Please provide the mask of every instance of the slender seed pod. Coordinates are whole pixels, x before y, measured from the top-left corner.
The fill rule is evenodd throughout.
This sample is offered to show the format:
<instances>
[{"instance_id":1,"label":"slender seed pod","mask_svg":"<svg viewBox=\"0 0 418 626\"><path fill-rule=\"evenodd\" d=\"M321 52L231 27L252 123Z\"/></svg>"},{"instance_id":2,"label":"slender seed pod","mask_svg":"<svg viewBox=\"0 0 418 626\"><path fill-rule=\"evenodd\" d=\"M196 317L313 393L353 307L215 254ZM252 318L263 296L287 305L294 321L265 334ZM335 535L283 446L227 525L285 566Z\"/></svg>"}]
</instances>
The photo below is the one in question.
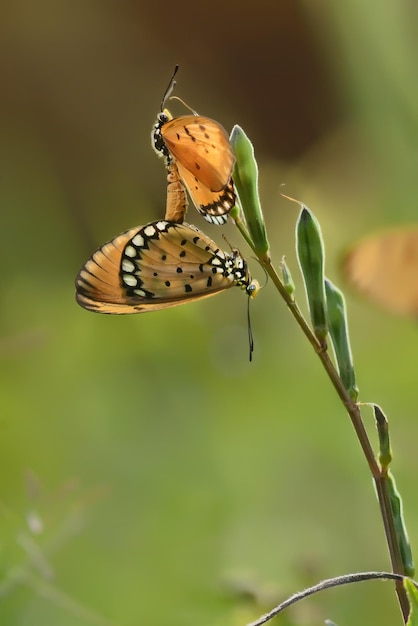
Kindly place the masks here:
<instances>
[{"instance_id":1,"label":"slender seed pod","mask_svg":"<svg viewBox=\"0 0 418 626\"><path fill-rule=\"evenodd\" d=\"M380 407L376 404L372 404L378 435L379 441L379 461L383 470L387 469L392 460L392 453L390 443L388 420Z\"/></svg>"},{"instance_id":2,"label":"slender seed pod","mask_svg":"<svg viewBox=\"0 0 418 626\"><path fill-rule=\"evenodd\" d=\"M328 331L325 290L324 283L324 259L325 255L321 231L319 223L312 213L302 204L302 209L296 227L296 246L298 259L303 277L306 291L312 325L315 334L322 348L326 349L326 336Z\"/></svg>"},{"instance_id":3,"label":"slender seed pod","mask_svg":"<svg viewBox=\"0 0 418 626\"><path fill-rule=\"evenodd\" d=\"M346 312L345 300L342 292L329 280L325 278L325 289L327 301L327 309L329 332L331 337L340 377L345 388L354 402L356 402L358 397L358 388L356 384L355 372L350 344Z\"/></svg>"},{"instance_id":4,"label":"slender seed pod","mask_svg":"<svg viewBox=\"0 0 418 626\"><path fill-rule=\"evenodd\" d=\"M415 573L415 569L413 559L411 547L404 520L402 499L397 488L395 480L392 474L389 472L387 477L388 483L390 501L395 527L396 535L400 551L404 572L408 576L413 577Z\"/></svg>"},{"instance_id":5,"label":"slender seed pod","mask_svg":"<svg viewBox=\"0 0 418 626\"><path fill-rule=\"evenodd\" d=\"M258 193L258 169L254 154L254 149L252 144L242 129L236 125L233 129L230 138L231 145L236 159L233 172L233 178L243 211L249 232L256 251L260 256L269 259L269 245L267 237L265 224Z\"/></svg>"},{"instance_id":6,"label":"slender seed pod","mask_svg":"<svg viewBox=\"0 0 418 626\"><path fill-rule=\"evenodd\" d=\"M283 284L285 288L288 293L294 301L294 294L296 290L294 282L289 268L288 267L284 255L281 260L280 265L282 277Z\"/></svg>"}]
</instances>

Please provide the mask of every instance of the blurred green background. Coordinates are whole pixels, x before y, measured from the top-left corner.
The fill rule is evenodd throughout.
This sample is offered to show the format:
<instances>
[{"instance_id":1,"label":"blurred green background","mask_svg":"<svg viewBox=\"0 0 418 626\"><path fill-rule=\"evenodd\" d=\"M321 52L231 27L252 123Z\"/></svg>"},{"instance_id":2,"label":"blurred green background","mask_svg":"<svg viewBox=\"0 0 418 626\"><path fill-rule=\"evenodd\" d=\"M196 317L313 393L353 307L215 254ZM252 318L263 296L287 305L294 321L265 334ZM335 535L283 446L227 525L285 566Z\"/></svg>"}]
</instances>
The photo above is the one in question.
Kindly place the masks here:
<instances>
[{"instance_id":1,"label":"blurred green background","mask_svg":"<svg viewBox=\"0 0 418 626\"><path fill-rule=\"evenodd\" d=\"M357 238L390 223L415 222L418 186L417 5L399 0L342 3L262 0L255 5L216 0L206 7L182 0L166 6L143 0L40 0L36 3L6 0L1 9L1 205L2 241L0 504L1 541L0 622L6 626L66 625L242 626L303 586L341 573L390 568L371 478L348 419L318 362L270 282L251 306L255 346L254 362L248 363L246 299L237 288L206 301L147 315L119 317L91 315L74 302L74 278L80 266L99 245L131 226L163 216L166 188L164 166L150 148L150 131L175 63L181 64L176 92L200 113L218 119L228 130L238 122L253 140L260 167L260 190L275 263L285 254L303 300L293 249L297 207L280 196L282 191L307 203L321 222L327 250L327 275L346 290L338 265L343 251ZM389 415L395 458L394 467L413 547L418 542L417 457L417 323L392 317L347 290L351 335L361 400L378 402ZM327 617L339 624L402 623L391 585L377 582L327 592L302 603L275 621L281 624L321 624ZM252 256L232 224L221 230L206 224L191 207L188 219L222 244L222 233L247 256ZM250 259L252 273L263 283L263 271ZM373 437L372 417L364 411Z\"/></svg>"}]
</instances>

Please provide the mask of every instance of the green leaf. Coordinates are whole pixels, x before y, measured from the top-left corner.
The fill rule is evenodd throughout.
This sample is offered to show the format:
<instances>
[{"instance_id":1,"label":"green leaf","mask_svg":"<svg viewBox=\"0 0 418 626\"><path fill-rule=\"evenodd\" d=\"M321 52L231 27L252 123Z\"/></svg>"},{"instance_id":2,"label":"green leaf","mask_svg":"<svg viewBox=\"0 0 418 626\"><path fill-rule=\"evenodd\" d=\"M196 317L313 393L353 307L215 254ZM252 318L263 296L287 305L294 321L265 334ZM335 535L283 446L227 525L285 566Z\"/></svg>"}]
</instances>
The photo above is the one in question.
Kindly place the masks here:
<instances>
[{"instance_id":1,"label":"green leaf","mask_svg":"<svg viewBox=\"0 0 418 626\"><path fill-rule=\"evenodd\" d=\"M418 591L416 587L413 582L409 578L405 578L403 582L404 587L408 596L409 601L410 605L410 612L406 626L418 626Z\"/></svg>"}]
</instances>

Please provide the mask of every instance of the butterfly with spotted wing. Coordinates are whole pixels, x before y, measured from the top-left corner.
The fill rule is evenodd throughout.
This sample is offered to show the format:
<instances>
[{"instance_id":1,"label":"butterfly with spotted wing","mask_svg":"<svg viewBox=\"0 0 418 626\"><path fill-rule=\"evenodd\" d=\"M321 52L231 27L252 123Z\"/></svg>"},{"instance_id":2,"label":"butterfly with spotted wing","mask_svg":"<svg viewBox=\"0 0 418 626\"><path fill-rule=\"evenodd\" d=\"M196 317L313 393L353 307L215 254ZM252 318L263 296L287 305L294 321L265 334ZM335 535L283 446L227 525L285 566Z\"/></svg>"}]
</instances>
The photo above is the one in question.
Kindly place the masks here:
<instances>
[{"instance_id":1,"label":"butterfly with spotted wing","mask_svg":"<svg viewBox=\"0 0 418 626\"><path fill-rule=\"evenodd\" d=\"M76 279L76 300L83 308L100 313L115 314L128 314L154 311L187 303L214 295L234 286L240 286L253 299L260 288L256 280L252 280L245 260L235 248L230 253L224 252L210 238L193 226L161 220L139 227L135 227L119 235L98 249L81 269Z\"/></svg>"},{"instance_id":2,"label":"butterfly with spotted wing","mask_svg":"<svg viewBox=\"0 0 418 626\"><path fill-rule=\"evenodd\" d=\"M209 118L195 114L181 116L173 118L164 106L175 85L174 78L178 69L177 65L163 98L158 116L152 132L152 144L158 155L165 157L167 168L177 169L180 180L185 186L198 211L210 222L221 226L226 222L229 211L234 207L236 198L231 174L235 160L226 131L219 123Z\"/></svg>"}]
</instances>

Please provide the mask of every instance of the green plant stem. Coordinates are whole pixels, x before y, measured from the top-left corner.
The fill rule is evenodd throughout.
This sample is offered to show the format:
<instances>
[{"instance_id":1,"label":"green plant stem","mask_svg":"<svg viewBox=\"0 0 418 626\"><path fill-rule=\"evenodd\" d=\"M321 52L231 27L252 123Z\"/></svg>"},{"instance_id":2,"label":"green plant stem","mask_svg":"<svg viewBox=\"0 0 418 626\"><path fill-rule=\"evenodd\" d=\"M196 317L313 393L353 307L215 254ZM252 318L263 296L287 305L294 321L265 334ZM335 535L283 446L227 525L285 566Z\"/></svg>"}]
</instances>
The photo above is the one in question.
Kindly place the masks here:
<instances>
[{"instance_id":1,"label":"green plant stem","mask_svg":"<svg viewBox=\"0 0 418 626\"><path fill-rule=\"evenodd\" d=\"M322 581L316 585L296 593L289 597L274 608L247 626L261 626L269 621L291 605L305 598L320 592L337 586L351 584L371 580L381 579L394 580L403 583L405 579L400 575L387 572L360 572L358 573L345 575ZM416 585L412 580L411 585Z\"/></svg>"},{"instance_id":2,"label":"green plant stem","mask_svg":"<svg viewBox=\"0 0 418 626\"><path fill-rule=\"evenodd\" d=\"M344 405L351 420L372 475L375 485L393 572L397 574L405 575L396 534L385 474L381 469L376 459L363 422L359 405L352 400L344 387L337 371L327 351L322 348L302 314L296 302L286 289L271 262L270 258L258 256L260 263L270 277L302 331L305 335L317 354L330 379L333 386ZM395 581L395 587L404 621L406 624L409 614L409 602L404 588L401 581ZM240 220L236 220L237 227L253 250L257 254L245 229L244 225Z\"/></svg>"}]
</instances>

